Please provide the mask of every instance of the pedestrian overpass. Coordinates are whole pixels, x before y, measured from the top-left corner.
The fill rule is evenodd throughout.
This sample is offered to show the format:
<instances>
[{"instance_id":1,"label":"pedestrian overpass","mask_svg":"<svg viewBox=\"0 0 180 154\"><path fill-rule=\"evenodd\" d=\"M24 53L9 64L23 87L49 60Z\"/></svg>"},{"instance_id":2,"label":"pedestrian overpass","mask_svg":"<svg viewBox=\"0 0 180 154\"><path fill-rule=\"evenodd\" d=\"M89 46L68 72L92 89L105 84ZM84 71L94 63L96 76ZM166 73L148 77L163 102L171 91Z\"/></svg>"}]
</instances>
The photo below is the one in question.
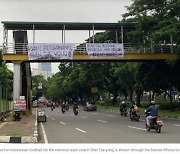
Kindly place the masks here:
<instances>
[{"instance_id":1,"label":"pedestrian overpass","mask_svg":"<svg viewBox=\"0 0 180 154\"><path fill-rule=\"evenodd\" d=\"M135 29L135 23L124 23L120 22L116 23L91 23L59 22L28 22L6 21L2 21L4 29L3 34L3 43L2 47L3 51L3 60L7 63L14 63L14 73L13 96L13 100L19 99L20 96L25 96L27 103L27 109L31 110L31 81L30 77L31 75L30 62L50 62L73 61L136 61L145 61L164 60L177 57L173 50L173 43L169 45L155 45L151 44L148 48L146 45L136 48L127 42L125 42L124 36L127 31L131 31ZM32 45L32 50L39 48L39 44L43 48L44 48L40 43L36 43L36 31L43 31L45 30L52 31L56 31L59 38L59 43L57 43L59 48L63 48L70 43L71 49L73 53L70 59L62 58L49 58L51 57L36 59L29 58L28 50ZM119 44L123 44L123 54L119 57L117 53L119 51L113 52L114 56L102 56L104 57L98 56L94 57L89 55L87 51L87 44L93 47L95 44L97 48L107 46L115 46ZM87 36L88 40L84 42L79 43L75 43L67 42L66 33L68 31L87 31ZM109 40L100 43L95 41L95 33L99 31L112 31L114 34L115 41ZM28 34L31 33L32 37L31 43L28 39ZM12 32L12 39L9 38L9 32ZM9 42L9 40L13 40L13 42ZM35 45L38 44L38 46Z\"/></svg>"}]
</instances>

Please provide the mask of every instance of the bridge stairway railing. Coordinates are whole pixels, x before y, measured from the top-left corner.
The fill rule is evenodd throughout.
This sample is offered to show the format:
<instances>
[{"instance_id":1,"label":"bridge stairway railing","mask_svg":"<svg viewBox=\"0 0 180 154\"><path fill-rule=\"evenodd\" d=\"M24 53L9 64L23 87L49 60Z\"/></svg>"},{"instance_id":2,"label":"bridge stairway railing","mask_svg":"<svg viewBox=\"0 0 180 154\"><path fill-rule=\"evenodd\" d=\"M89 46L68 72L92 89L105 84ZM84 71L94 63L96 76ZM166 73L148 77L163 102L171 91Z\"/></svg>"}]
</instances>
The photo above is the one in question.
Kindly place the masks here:
<instances>
[{"instance_id":1,"label":"bridge stairway railing","mask_svg":"<svg viewBox=\"0 0 180 154\"><path fill-rule=\"evenodd\" d=\"M155 44L151 46L139 45L135 44L123 43L124 47L125 53L173 53L173 47L175 46L162 44ZM30 44L34 44L32 43L8 43L7 45L3 45L2 47L3 53L8 54L26 54L28 52L27 45ZM77 54L85 54L87 53L86 48L86 43L78 44L80 43L73 43L74 45L74 52ZM43 44L45 44L44 42Z\"/></svg>"}]
</instances>

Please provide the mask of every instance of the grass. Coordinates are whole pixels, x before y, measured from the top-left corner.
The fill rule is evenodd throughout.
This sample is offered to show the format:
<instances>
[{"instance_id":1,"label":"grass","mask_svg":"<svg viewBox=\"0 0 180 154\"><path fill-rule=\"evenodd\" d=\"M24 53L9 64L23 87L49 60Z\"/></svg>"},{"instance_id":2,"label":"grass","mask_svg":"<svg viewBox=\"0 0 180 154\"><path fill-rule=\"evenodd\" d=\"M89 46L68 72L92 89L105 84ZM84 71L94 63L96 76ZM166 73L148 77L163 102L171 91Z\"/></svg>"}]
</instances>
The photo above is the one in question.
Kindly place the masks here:
<instances>
[{"instance_id":1,"label":"grass","mask_svg":"<svg viewBox=\"0 0 180 154\"><path fill-rule=\"evenodd\" d=\"M180 111L165 110L159 110L159 115L161 116L165 116L175 118L180 117ZM119 111L119 107L107 106L96 105L98 106L96 107L100 110L107 110L112 111L113 110L118 112ZM144 114L144 111L147 109L145 108L139 108L140 114Z\"/></svg>"}]
</instances>

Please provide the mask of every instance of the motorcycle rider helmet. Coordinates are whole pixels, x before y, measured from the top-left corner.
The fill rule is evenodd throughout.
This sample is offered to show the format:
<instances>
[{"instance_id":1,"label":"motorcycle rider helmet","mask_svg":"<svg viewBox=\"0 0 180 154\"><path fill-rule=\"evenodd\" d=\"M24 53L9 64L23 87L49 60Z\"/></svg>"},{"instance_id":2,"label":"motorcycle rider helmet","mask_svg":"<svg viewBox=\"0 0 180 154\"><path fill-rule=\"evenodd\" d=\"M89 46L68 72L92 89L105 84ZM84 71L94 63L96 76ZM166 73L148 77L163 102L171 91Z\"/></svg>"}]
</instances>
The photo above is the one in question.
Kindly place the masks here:
<instances>
[{"instance_id":1,"label":"motorcycle rider helmet","mask_svg":"<svg viewBox=\"0 0 180 154\"><path fill-rule=\"evenodd\" d=\"M155 101L151 101L151 105L155 105Z\"/></svg>"},{"instance_id":2,"label":"motorcycle rider helmet","mask_svg":"<svg viewBox=\"0 0 180 154\"><path fill-rule=\"evenodd\" d=\"M124 102L126 101L122 101L122 104L126 103Z\"/></svg>"}]
</instances>

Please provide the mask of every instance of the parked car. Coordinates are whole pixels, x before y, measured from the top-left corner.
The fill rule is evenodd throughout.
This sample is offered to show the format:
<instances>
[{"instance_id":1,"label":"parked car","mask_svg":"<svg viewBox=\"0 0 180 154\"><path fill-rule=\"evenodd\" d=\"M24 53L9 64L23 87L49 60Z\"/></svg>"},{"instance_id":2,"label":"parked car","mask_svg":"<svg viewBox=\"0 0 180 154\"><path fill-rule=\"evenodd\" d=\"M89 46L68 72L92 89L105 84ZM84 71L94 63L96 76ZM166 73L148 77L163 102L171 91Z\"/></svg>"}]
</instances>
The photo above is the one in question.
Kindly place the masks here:
<instances>
[{"instance_id":1,"label":"parked car","mask_svg":"<svg viewBox=\"0 0 180 154\"><path fill-rule=\"evenodd\" d=\"M97 111L97 105L96 107L95 103L91 103L87 102L83 109L85 111Z\"/></svg>"},{"instance_id":2,"label":"parked car","mask_svg":"<svg viewBox=\"0 0 180 154\"><path fill-rule=\"evenodd\" d=\"M32 104L32 107L36 108L37 106L38 108L38 104L37 100L34 100Z\"/></svg>"}]
</instances>

